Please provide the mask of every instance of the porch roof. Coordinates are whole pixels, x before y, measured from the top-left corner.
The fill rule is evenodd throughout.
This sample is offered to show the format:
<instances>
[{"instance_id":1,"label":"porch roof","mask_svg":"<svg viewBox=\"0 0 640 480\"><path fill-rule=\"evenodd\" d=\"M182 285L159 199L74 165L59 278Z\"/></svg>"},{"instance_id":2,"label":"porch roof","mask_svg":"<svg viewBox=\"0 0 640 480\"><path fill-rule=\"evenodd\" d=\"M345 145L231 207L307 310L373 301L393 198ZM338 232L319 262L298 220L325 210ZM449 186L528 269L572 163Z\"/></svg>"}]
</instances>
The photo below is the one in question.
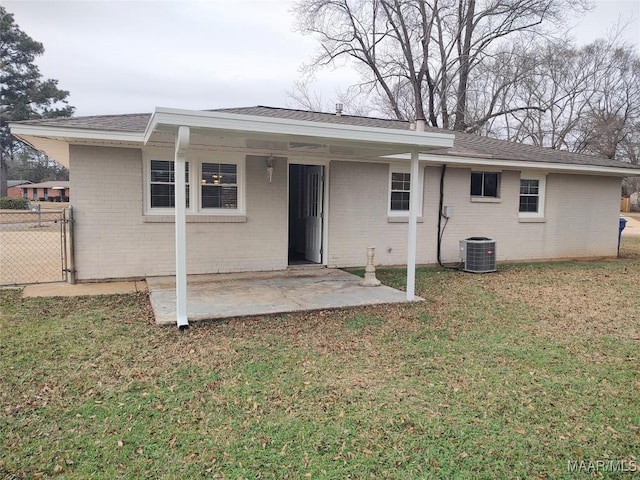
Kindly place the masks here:
<instances>
[{"instance_id":1,"label":"porch roof","mask_svg":"<svg viewBox=\"0 0 640 480\"><path fill-rule=\"evenodd\" d=\"M397 153L406 153L416 150L423 152L452 147L454 142L454 135L449 133L416 131L412 130L393 130L378 127L343 124L335 124L288 118L281 118L214 111L199 111L163 108L157 108L148 123L144 135L144 144L149 143L155 132L176 134L180 126L188 126L193 134L217 135L242 139L246 145L252 140L262 140L286 143L289 150L294 150L291 145L310 150L330 151L327 147L348 147L349 156L381 156Z\"/></svg>"}]
</instances>

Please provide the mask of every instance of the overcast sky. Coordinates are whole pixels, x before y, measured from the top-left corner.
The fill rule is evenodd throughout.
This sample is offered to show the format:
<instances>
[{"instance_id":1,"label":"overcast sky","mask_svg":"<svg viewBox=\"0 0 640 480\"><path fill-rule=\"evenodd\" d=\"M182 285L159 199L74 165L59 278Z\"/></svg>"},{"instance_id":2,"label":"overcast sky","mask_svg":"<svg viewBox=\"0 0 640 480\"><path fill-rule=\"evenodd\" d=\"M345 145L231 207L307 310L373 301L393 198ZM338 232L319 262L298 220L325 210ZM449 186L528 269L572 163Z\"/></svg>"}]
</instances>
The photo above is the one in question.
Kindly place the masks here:
<instances>
[{"instance_id":1,"label":"overcast sky","mask_svg":"<svg viewBox=\"0 0 640 480\"><path fill-rule=\"evenodd\" d=\"M196 2L60 1L23 1L2 0L2 4L11 13L22 30L45 45L45 54L37 60L44 77L58 79L60 87L70 91L70 103L76 107L76 115L151 112L156 106L198 109L259 105L288 106L287 92L300 76L299 68L313 53L317 46L314 38L294 32L291 0L213 0ZM595 2L596 8L575 22L575 28L571 32L581 44L604 36L618 21L631 22L624 37L640 51L640 0L602 0ZM319 75L317 84L325 101L329 101L337 87L344 89L357 78L348 67L333 71L326 70Z\"/></svg>"}]
</instances>

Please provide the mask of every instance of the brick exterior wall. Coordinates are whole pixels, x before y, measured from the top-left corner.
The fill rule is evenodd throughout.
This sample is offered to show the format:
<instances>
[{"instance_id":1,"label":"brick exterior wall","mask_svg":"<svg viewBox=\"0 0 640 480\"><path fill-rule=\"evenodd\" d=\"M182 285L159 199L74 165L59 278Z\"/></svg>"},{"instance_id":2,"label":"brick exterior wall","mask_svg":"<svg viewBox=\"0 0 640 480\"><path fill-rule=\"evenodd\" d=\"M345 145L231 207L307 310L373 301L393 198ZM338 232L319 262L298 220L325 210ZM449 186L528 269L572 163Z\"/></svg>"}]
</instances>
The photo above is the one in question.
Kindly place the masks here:
<instances>
[{"instance_id":1,"label":"brick exterior wall","mask_svg":"<svg viewBox=\"0 0 640 480\"><path fill-rule=\"evenodd\" d=\"M143 165L141 149L133 149L81 146L70 146L70 174L71 188L74 192L75 249L77 280L88 280L170 275L175 273L174 223L146 223L143 213ZM187 251L188 273L193 274L244 271L263 271L287 268L287 208L286 163L283 158L276 161L272 183L268 180L264 157L249 157L246 162L246 223L187 223ZM189 222L198 218L189 216Z\"/></svg>"},{"instance_id":2,"label":"brick exterior wall","mask_svg":"<svg viewBox=\"0 0 640 480\"><path fill-rule=\"evenodd\" d=\"M569 258L596 256L616 255L620 178L581 175L549 174L546 181L545 223L522 223L518 216L519 171L502 171L501 200L497 203L477 203L470 200L470 168L447 168L444 204L453 207L453 214L444 233L442 256L444 262L458 261L458 241L471 236L485 236L497 240L498 260ZM70 178L75 221L75 255L78 280L114 279L175 274L174 227L170 217L163 220L144 216L143 157L141 149L116 148L72 145L70 149ZM216 223L211 219L188 216L187 233L187 260L189 274L279 270L288 267L287 159L277 158L271 185L266 172L265 157L249 156L246 160L246 220L241 223ZM406 263L408 224L388 221L389 165L381 163L331 161L329 169L330 179L327 258L328 266L342 267L363 265L366 261L366 247L376 246L376 264L397 265ZM418 264L436 263L437 215L439 196L440 168L428 167L424 169L423 217L418 226Z\"/></svg>"},{"instance_id":3,"label":"brick exterior wall","mask_svg":"<svg viewBox=\"0 0 640 480\"><path fill-rule=\"evenodd\" d=\"M459 258L459 241L472 236L488 237L497 241L497 260L554 259L558 258L605 257L616 255L620 178L583 175L549 174L546 180L545 222L539 223L520 221L518 209L520 171L502 170L500 201L494 203L472 202L470 198L470 168L448 168L445 177L444 204L453 207L453 214L445 229L442 244L442 261L457 262ZM380 265L406 265L408 223L389 223L387 215L389 168L388 164L345 162L331 162L329 231L329 264L341 267L364 265L366 258L366 246L376 246L376 263ZM437 263L437 229L439 197L440 167L427 167L424 171L424 186L422 220L417 227L417 261L420 265Z\"/></svg>"},{"instance_id":4,"label":"brick exterior wall","mask_svg":"<svg viewBox=\"0 0 640 480\"><path fill-rule=\"evenodd\" d=\"M8 197L17 198L22 198L23 196L22 190L23 186L19 184L19 186L8 187L7 191L7 195Z\"/></svg>"}]
</instances>

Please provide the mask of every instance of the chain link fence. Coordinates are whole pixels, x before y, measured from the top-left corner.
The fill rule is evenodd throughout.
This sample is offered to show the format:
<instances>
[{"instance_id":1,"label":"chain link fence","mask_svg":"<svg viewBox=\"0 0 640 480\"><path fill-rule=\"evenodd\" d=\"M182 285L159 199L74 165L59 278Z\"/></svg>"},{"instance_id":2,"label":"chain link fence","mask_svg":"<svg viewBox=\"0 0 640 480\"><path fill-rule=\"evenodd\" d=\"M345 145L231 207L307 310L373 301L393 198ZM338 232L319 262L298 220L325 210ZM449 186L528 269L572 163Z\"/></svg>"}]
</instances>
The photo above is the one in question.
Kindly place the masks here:
<instances>
[{"instance_id":1,"label":"chain link fence","mask_svg":"<svg viewBox=\"0 0 640 480\"><path fill-rule=\"evenodd\" d=\"M67 279L68 270L67 265L68 252L71 245L69 231L70 218L68 210L53 211L37 209L33 211L0 210L0 285L17 285L63 281Z\"/></svg>"}]
</instances>

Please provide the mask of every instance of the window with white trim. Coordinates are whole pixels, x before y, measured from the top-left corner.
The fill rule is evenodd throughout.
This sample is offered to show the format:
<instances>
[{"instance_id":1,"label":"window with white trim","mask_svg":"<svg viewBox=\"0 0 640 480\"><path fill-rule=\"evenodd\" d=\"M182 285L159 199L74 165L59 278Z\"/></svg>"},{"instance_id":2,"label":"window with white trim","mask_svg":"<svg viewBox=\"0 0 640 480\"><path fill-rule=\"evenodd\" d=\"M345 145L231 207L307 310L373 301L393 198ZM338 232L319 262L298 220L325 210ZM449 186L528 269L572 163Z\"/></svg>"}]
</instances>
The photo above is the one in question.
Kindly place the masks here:
<instances>
[{"instance_id":1,"label":"window with white trim","mask_svg":"<svg viewBox=\"0 0 640 480\"><path fill-rule=\"evenodd\" d=\"M539 208L539 180L535 179L520 179L520 189L519 212L524 213L537 213Z\"/></svg>"},{"instance_id":2,"label":"window with white trim","mask_svg":"<svg viewBox=\"0 0 640 480\"><path fill-rule=\"evenodd\" d=\"M391 172L391 179L390 202L390 211L403 211L408 212L410 208L410 187L411 183L410 179L411 173Z\"/></svg>"},{"instance_id":3,"label":"window with white trim","mask_svg":"<svg viewBox=\"0 0 640 480\"><path fill-rule=\"evenodd\" d=\"M544 199L546 183L546 175L530 174L523 172L521 174L519 190L519 216L522 218L539 218L544 217Z\"/></svg>"},{"instance_id":4,"label":"window with white trim","mask_svg":"<svg viewBox=\"0 0 640 480\"><path fill-rule=\"evenodd\" d=\"M230 163L213 163L203 162L201 165L201 209L238 209L238 165Z\"/></svg>"},{"instance_id":5,"label":"window with white trim","mask_svg":"<svg viewBox=\"0 0 640 480\"><path fill-rule=\"evenodd\" d=\"M499 198L500 194L500 186L501 174L498 172L471 172L471 178L470 193L472 197L495 198Z\"/></svg>"},{"instance_id":6,"label":"window with white trim","mask_svg":"<svg viewBox=\"0 0 640 480\"><path fill-rule=\"evenodd\" d=\"M175 165L174 161L158 160L150 160L150 208L171 208L175 207ZM189 191L189 162L186 162L185 168L186 178L186 205L188 209L190 204Z\"/></svg>"},{"instance_id":7,"label":"window with white trim","mask_svg":"<svg viewBox=\"0 0 640 480\"><path fill-rule=\"evenodd\" d=\"M186 164L186 197L187 215L244 215L244 157L236 154L221 154L217 152L204 153L196 152L190 156ZM166 159L172 154L161 150L145 151L145 205L144 212L149 215L173 215L175 204L175 161ZM197 183L190 182L194 179Z\"/></svg>"},{"instance_id":8,"label":"window with white trim","mask_svg":"<svg viewBox=\"0 0 640 480\"><path fill-rule=\"evenodd\" d=\"M411 203L411 178L410 167L405 164L393 163L389 164L388 197L387 203L388 209L387 214L391 217L408 217ZM422 216L423 190L424 166L420 166L418 177L418 189L419 201L418 216Z\"/></svg>"}]
</instances>

